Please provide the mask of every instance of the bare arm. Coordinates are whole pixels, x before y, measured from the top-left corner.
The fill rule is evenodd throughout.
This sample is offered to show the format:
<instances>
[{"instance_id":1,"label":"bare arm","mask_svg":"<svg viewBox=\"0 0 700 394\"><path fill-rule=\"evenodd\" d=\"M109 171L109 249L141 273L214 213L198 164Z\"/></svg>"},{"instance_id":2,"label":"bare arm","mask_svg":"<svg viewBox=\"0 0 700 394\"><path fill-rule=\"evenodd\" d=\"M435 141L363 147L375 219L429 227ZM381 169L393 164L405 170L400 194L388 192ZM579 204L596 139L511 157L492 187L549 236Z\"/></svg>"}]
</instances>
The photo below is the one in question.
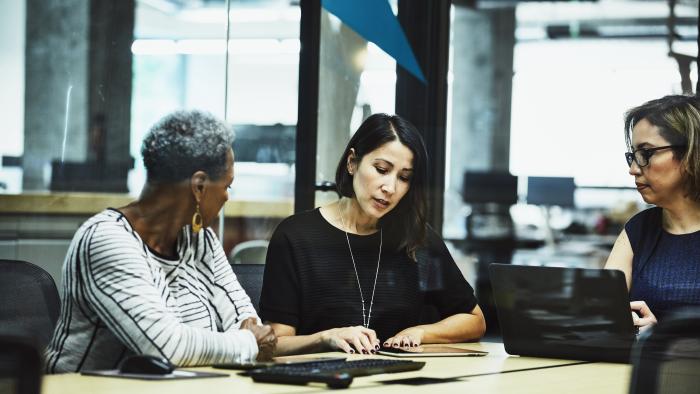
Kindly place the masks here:
<instances>
[{"instance_id":1,"label":"bare arm","mask_svg":"<svg viewBox=\"0 0 700 394\"><path fill-rule=\"evenodd\" d=\"M275 352L275 356L281 356L302 353L314 353L326 350L318 333L310 335L296 336L296 331L295 327L279 323L270 323L278 338L277 346Z\"/></svg>"},{"instance_id":2,"label":"bare arm","mask_svg":"<svg viewBox=\"0 0 700 394\"><path fill-rule=\"evenodd\" d=\"M436 323L411 327L401 331L384 342L384 346L415 346L425 343L451 343L464 342L478 339L482 337L486 328L485 320L482 311L478 305L469 313L461 313L450 316Z\"/></svg>"},{"instance_id":3,"label":"bare arm","mask_svg":"<svg viewBox=\"0 0 700 394\"><path fill-rule=\"evenodd\" d=\"M628 292L631 288L632 282L632 277L631 273L632 269L633 251L625 230L623 230L616 241L605 265L605 269L617 269L623 271L625 275ZM658 322L652 312L644 301L637 301L633 300L630 304L632 312L632 317L634 325L639 327L642 332Z\"/></svg>"},{"instance_id":4,"label":"bare arm","mask_svg":"<svg viewBox=\"0 0 700 394\"><path fill-rule=\"evenodd\" d=\"M628 290L631 289L631 277L633 254L630 242L624 228L618 237L608 258L605 265L604 269L616 269L620 270L625 274L626 282Z\"/></svg>"},{"instance_id":5,"label":"bare arm","mask_svg":"<svg viewBox=\"0 0 700 394\"><path fill-rule=\"evenodd\" d=\"M348 353L363 353L365 354L374 353L379 346L379 342L374 331L361 326L336 328L323 331L308 335L296 335L296 328L292 326L279 323L270 323L276 334L278 340L275 355L280 356L303 353L313 353L326 351L339 350Z\"/></svg>"}]
</instances>

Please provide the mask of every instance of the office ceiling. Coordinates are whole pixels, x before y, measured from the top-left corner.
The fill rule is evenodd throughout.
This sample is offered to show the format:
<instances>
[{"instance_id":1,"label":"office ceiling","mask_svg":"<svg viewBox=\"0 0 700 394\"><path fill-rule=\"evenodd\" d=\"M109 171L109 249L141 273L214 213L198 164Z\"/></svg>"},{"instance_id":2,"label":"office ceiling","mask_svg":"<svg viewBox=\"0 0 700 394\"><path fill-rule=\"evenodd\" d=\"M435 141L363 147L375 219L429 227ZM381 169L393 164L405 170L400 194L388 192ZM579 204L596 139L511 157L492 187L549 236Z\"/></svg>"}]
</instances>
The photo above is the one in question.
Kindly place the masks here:
<instances>
[{"instance_id":1,"label":"office ceiling","mask_svg":"<svg viewBox=\"0 0 700 394\"><path fill-rule=\"evenodd\" d=\"M668 0L618 0L538 2L510 0L476 0L484 5L499 6L518 4L517 13L518 27L553 31L567 25L578 24L599 32L599 36L656 37L665 35L669 11ZM220 38L226 21L225 6L227 0L138 0L137 38ZM231 0L232 38L298 38L299 0ZM697 38L698 14L698 0L679 0L675 10L677 31L680 35L679 39L691 40ZM452 0L457 4L468 0ZM179 28L173 29L175 23Z\"/></svg>"}]
</instances>

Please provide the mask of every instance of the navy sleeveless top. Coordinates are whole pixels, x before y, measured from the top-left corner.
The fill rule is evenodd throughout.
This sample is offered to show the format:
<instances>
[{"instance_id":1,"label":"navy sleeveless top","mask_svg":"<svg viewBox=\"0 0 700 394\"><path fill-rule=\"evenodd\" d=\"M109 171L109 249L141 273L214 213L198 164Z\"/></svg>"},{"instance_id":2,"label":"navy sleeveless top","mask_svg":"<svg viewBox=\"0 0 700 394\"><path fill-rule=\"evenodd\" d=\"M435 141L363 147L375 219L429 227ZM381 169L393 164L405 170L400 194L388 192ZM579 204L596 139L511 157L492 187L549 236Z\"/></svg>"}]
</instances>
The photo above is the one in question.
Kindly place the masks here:
<instances>
[{"instance_id":1,"label":"navy sleeveless top","mask_svg":"<svg viewBox=\"0 0 700 394\"><path fill-rule=\"evenodd\" d=\"M668 312L674 308L691 305L700 305L700 231L678 235L671 234L662 229L662 208L654 207L641 212L629 220L625 227L634 254L632 266L632 282L629 299L645 301L660 322Z\"/></svg>"}]
</instances>

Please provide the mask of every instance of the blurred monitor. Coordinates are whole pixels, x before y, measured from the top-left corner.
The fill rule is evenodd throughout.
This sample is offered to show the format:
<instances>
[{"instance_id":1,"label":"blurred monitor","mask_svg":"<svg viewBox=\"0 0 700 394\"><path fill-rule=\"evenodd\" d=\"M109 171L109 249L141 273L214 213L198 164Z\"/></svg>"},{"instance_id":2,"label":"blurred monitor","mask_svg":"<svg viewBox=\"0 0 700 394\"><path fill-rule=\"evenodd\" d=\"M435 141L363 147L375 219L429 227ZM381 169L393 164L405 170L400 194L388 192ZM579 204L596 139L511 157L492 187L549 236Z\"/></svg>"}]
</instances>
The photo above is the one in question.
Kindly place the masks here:
<instances>
[{"instance_id":1,"label":"blurred monitor","mask_svg":"<svg viewBox=\"0 0 700 394\"><path fill-rule=\"evenodd\" d=\"M528 204L549 206L574 207L574 195L575 187L574 178L570 177L528 177L527 202Z\"/></svg>"},{"instance_id":2,"label":"blurred monitor","mask_svg":"<svg viewBox=\"0 0 700 394\"><path fill-rule=\"evenodd\" d=\"M234 125L235 135L235 139L233 144L236 162L278 163L294 164L296 155L295 157L296 126L279 124L269 125L238 124Z\"/></svg>"},{"instance_id":3,"label":"blurred monitor","mask_svg":"<svg viewBox=\"0 0 700 394\"><path fill-rule=\"evenodd\" d=\"M490 203L506 204L511 205L517 203L517 177L507 172L474 172L468 171L464 173L463 184L463 198L464 202L469 204Z\"/></svg>"},{"instance_id":4,"label":"blurred monitor","mask_svg":"<svg viewBox=\"0 0 700 394\"><path fill-rule=\"evenodd\" d=\"M129 158L130 161L121 163L77 162L63 162L57 159L51 162L51 176L50 191L74 191L95 192L128 193L128 187L127 182L129 170L133 167L133 159Z\"/></svg>"}]
</instances>

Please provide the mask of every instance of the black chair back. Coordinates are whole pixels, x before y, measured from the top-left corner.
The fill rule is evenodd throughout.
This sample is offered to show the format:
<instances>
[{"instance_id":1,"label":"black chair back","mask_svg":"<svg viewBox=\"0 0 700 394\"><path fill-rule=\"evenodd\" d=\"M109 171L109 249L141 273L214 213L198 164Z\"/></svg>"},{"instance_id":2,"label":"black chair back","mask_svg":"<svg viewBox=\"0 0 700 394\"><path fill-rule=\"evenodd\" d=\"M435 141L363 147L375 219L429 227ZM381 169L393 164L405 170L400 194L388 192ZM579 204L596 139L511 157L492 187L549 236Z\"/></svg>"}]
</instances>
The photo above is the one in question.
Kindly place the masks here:
<instances>
[{"instance_id":1,"label":"black chair back","mask_svg":"<svg viewBox=\"0 0 700 394\"><path fill-rule=\"evenodd\" d=\"M29 262L14 260L0 260L0 325L3 329L22 333L35 339L37 345L42 349L46 347L52 336L60 311L60 301L58 291L52 277L41 268Z\"/></svg>"},{"instance_id":2,"label":"black chair back","mask_svg":"<svg viewBox=\"0 0 700 394\"><path fill-rule=\"evenodd\" d=\"M41 380L41 371L42 359L40 353L34 340L23 335L20 335L12 330L7 330L3 328L0 334L0 393L25 394L37 394L40 392Z\"/></svg>"},{"instance_id":3,"label":"black chair back","mask_svg":"<svg viewBox=\"0 0 700 394\"><path fill-rule=\"evenodd\" d=\"M640 336L632 351L632 361L634 365L629 394L636 394L669 393L673 394L684 393L696 393L700 391L700 308L696 307L677 311L668 315L657 325Z\"/></svg>"},{"instance_id":4,"label":"black chair back","mask_svg":"<svg viewBox=\"0 0 700 394\"><path fill-rule=\"evenodd\" d=\"M233 270L237 277L239 282L250 298L253 305L258 313L260 313L259 307L259 303L262 287L265 264L231 264Z\"/></svg>"}]
</instances>

